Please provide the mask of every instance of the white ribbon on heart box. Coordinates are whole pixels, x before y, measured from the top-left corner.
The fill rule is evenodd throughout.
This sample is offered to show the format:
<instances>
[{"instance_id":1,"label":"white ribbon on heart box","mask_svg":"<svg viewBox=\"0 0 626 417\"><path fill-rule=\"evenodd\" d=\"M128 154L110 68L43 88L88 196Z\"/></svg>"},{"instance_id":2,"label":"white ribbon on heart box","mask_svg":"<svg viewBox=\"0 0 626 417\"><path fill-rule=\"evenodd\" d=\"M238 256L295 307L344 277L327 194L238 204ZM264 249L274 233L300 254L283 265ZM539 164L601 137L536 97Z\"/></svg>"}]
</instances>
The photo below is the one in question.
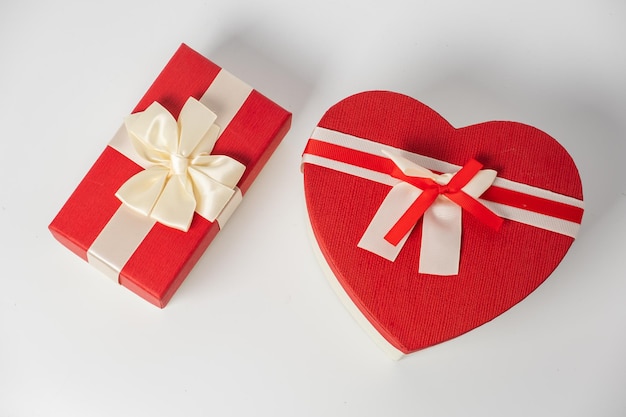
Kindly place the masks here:
<instances>
[{"instance_id":1,"label":"white ribbon on heart box","mask_svg":"<svg viewBox=\"0 0 626 417\"><path fill-rule=\"evenodd\" d=\"M395 155L428 170L447 173L458 172L462 167L453 164L333 130L318 127L313 131L301 162L316 165L390 186L392 188L357 245L362 248L394 262L411 231L395 246L384 239L387 233L408 208L422 194L421 190L379 169L376 162L368 166L368 154L377 158ZM507 205L500 202L476 198L499 217L572 237L576 237L582 218L583 201L547 190L497 177L492 181L495 187L533 199L541 199L560 208L556 214ZM422 239L419 272L437 275L454 275L458 273L458 266L461 253L461 207L440 196L437 200L424 214L422 221Z\"/></svg>"}]
</instances>

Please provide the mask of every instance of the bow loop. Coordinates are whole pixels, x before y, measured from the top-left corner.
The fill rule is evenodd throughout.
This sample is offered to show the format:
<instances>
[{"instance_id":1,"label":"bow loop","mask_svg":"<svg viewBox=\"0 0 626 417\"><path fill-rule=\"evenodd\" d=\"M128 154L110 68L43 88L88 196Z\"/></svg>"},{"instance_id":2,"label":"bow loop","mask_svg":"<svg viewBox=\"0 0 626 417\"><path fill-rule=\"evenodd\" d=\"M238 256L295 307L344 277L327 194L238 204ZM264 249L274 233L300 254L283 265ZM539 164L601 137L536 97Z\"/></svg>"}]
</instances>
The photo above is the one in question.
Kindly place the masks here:
<instances>
[{"instance_id":1,"label":"bow loop","mask_svg":"<svg viewBox=\"0 0 626 417\"><path fill-rule=\"evenodd\" d=\"M178 128L177 123L173 116L158 102L154 102L145 111L132 114L126 117L124 121L125 126L135 148L142 158L154 163L162 160L177 151L178 139Z\"/></svg>"},{"instance_id":2,"label":"bow loop","mask_svg":"<svg viewBox=\"0 0 626 417\"><path fill-rule=\"evenodd\" d=\"M136 211L170 227L185 231L190 227L195 211L210 221L214 221L235 193L235 187L245 170L244 165L230 157L222 155L210 155L219 135L219 127L214 124L217 116L196 99L189 98L182 109L177 121L159 102L152 103L145 111L131 115L124 120L128 134L138 154L152 165L127 180L115 194L123 203Z\"/></svg>"},{"instance_id":3,"label":"bow loop","mask_svg":"<svg viewBox=\"0 0 626 417\"><path fill-rule=\"evenodd\" d=\"M191 157L198 153L204 152L211 153L218 137L219 129L214 123L217 117L211 110L195 99L189 99L184 106L180 113L178 120L178 124L180 135L180 142L178 146L178 152L185 157ZM202 142L203 147L199 147Z\"/></svg>"}]
</instances>

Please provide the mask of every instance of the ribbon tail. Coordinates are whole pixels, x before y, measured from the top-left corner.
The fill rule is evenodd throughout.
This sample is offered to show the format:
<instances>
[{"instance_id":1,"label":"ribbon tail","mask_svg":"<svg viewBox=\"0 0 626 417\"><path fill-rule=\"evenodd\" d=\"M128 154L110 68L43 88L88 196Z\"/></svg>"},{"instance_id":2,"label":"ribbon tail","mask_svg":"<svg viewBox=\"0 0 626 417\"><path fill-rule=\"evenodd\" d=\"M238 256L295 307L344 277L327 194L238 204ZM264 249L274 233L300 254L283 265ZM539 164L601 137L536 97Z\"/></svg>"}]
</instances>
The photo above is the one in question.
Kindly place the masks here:
<instances>
[{"instance_id":1,"label":"ribbon tail","mask_svg":"<svg viewBox=\"0 0 626 417\"><path fill-rule=\"evenodd\" d=\"M415 224L415 222L395 246L384 238L388 232L403 215L413 202L416 201L423 191L406 183L399 183L392 188L383 201L368 226L357 246L382 257L390 261L394 261L402 249L412 230Z\"/></svg>"},{"instance_id":2,"label":"ribbon tail","mask_svg":"<svg viewBox=\"0 0 626 417\"><path fill-rule=\"evenodd\" d=\"M150 215L155 220L167 226L183 231L188 231L192 221L195 209L196 202L190 180L185 176L180 175L170 177L163 190Z\"/></svg>"},{"instance_id":3,"label":"ribbon tail","mask_svg":"<svg viewBox=\"0 0 626 417\"><path fill-rule=\"evenodd\" d=\"M462 208L444 197L438 197L437 202L430 207L424 214L422 221L422 238L419 261L419 273L443 276L450 276L459 274L462 227Z\"/></svg>"},{"instance_id":4,"label":"ribbon tail","mask_svg":"<svg viewBox=\"0 0 626 417\"><path fill-rule=\"evenodd\" d=\"M397 245L400 240L411 230L428 209L438 196L437 190L429 189L423 191L419 197L414 201L383 238L393 245Z\"/></svg>"}]
</instances>

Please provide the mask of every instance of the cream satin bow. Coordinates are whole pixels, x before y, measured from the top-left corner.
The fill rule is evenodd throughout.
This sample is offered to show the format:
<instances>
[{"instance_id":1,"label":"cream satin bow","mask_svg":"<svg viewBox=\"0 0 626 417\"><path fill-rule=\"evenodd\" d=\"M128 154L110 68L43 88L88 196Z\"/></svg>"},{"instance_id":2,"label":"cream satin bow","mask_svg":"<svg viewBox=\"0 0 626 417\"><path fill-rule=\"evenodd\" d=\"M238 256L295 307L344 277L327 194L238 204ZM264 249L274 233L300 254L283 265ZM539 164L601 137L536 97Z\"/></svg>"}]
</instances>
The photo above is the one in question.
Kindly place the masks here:
<instances>
[{"instance_id":1,"label":"cream satin bow","mask_svg":"<svg viewBox=\"0 0 626 417\"><path fill-rule=\"evenodd\" d=\"M217 116L195 98L189 98L182 109L177 121L159 102L154 102L144 111L130 115L124 120L127 131L137 153L152 165L127 180L118 190L115 195L125 204L136 211L170 227L184 231L188 231L195 211L210 221L214 221L228 202L235 192L234 188L245 171L245 166L229 156L210 154L218 138L219 127L214 124Z\"/></svg>"}]
</instances>

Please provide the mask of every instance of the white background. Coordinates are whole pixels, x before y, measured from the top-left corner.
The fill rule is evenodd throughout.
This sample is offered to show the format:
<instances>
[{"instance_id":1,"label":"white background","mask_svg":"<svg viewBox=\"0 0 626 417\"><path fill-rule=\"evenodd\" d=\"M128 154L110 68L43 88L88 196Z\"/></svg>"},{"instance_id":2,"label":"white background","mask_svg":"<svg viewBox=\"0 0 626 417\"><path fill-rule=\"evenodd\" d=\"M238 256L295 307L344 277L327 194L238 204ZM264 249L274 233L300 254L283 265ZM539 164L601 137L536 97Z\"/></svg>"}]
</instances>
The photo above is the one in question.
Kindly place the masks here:
<instances>
[{"instance_id":1,"label":"white background","mask_svg":"<svg viewBox=\"0 0 626 417\"><path fill-rule=\"evenodd\" d=\"M0 7L0 364L0 416L403 416L626 416L626 204L626 3L621 0L454 0L191 1L3 1ZM307 236L299 158L312 129L328 106L353 93L373 89L389 89L416 97L459 126L490 120L514 120L536 126L557 138L571 152L583 179L587 209L579 237L556 272L532 295L497 319L461 337L394 363L372 342L341 305L317 265ZM46 227L180 43L186 43L295 113L292 128L223 232L219 235L165 310L160 310L112 283L55 241Z\"/></svg>"}]
</instances>

